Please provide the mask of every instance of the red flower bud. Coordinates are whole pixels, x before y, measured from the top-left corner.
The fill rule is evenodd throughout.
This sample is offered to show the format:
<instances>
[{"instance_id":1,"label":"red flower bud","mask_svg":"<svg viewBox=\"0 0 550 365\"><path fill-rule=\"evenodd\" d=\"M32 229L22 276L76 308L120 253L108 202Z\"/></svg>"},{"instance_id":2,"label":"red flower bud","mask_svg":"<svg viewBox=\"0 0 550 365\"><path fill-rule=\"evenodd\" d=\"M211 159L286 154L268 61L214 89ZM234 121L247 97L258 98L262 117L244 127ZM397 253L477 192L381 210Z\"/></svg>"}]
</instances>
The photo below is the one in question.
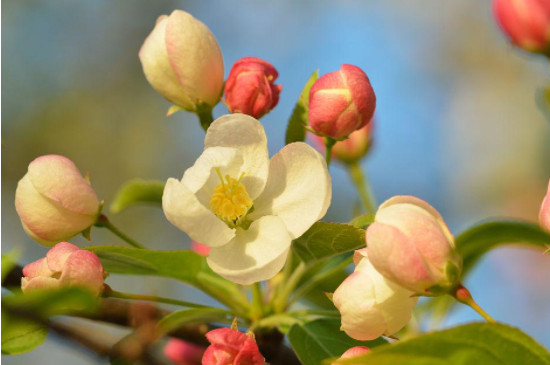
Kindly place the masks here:
<instances>
[{"instance_id":1,"label":"red flower bud","mask_svg":"<svg viewBox=\"0 0 550 365\"><path fill-rule=\"evenodd\" d=\"M514 44L526 50L534 52L548 52L550 49L550 2L547 0L493 0L493 13L502 29Z\"/></svg>"},{"instance_id":2,"label":"red flower bud","mask_svg":"<svg viewBox=\"0 0 550 365\"><path fill-rule=\"evenodd\" d=\"M358 66L343 64L340 70L326 74L317 80L313 85L310 91L309 98L308 120L311 127L317 134L338 139L346 137L352 132L365 126L371 119L374 113L376 102L376 98L374 92L367 76Z\"/></svg>"},{"instance_id":3,"label":"red flower bud","mask_svg":"<svg viewBox=\"0 0 550 365\"><path fill-rule=\"evenodd\" d=\"M200 243L196 242L192 242L191 245L191 250L202 256L208 256L210 251L210 247Z\"/></svg>"},{"instance_id":4,"label":"red flower bud","mask_svg":"<svg viewBox=\"0 0 550 365\"><path fill-rule=\"evenodd\" d=\"M539 216L539 223L541 227L549 232L550 232L550 179L549 182L547 192L545 198L544 198L540 209Z\"/></svg>"},{"instance_id":5,"label":"red flower bud","mask_svg":"<svg viewBox=\"0 0 550 365\"><path fill-rule=\"evenodd\" d=\"M231 113L242 113L247 114L257 119L269 112L277 105L282 87L281 85L273 85L278 76L277 70L269 63L259 58L253 57L246 57L239 60L233 65L225 85L225 102Z\"/></svg>"},{"instance_id":6,"label":"red flower bud","mask_svg":"<svg viewBox=\"0 0 550 365\"><path fill-rule=\"evenodd\" d=\"M201 365L201 361L205 348L191 343L186 341L180 340L175 338L171 338L165 346L164 349L164 355L168 358L174 363L178 365Z\"/></svg>"},{"instance_id":7,"label":"red flower bud","mask_svg":"<svg viewBox=\"0 0 550 365\"><path fill-rule=\"evenodd\" d=\"M233 329L227 328L219 328L206 333L206 337L211 343L204 354L202 361L202 365L265 365L265 358L262 356L254 339L243 333Z\"/></svg>"}]
</instances>

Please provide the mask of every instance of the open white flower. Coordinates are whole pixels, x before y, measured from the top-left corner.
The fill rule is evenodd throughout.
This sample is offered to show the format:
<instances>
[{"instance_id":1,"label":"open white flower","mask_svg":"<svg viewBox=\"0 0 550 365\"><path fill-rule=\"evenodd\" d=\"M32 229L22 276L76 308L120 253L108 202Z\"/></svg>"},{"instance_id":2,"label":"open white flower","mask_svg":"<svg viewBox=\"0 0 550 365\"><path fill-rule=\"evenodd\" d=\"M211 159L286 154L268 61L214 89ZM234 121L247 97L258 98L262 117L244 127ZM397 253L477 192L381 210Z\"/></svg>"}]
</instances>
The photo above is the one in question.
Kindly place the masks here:
<instances>
[{"instance_id":1,"label":"open white flower","mask_svg":"<svg viewBox=\"0 0 550 365\"><path fill-rule=\"evenodd\" d=\"M189 235L192 240L212 247L207 261L212 270L231 281L241 284L249 284L271 278L281 269L286 260L292 240L300 236L314 223L325 215L331 200L331 180L324 158L307 144L299 142L287 145L269 160L266 135L262 126L255 118L242 114L230 114L213 121L206 134L204 151L193 166L186 170L181 181L171 178L167 181L163 196L163 209L168 220Z\"/></svg>"}]
</instances>

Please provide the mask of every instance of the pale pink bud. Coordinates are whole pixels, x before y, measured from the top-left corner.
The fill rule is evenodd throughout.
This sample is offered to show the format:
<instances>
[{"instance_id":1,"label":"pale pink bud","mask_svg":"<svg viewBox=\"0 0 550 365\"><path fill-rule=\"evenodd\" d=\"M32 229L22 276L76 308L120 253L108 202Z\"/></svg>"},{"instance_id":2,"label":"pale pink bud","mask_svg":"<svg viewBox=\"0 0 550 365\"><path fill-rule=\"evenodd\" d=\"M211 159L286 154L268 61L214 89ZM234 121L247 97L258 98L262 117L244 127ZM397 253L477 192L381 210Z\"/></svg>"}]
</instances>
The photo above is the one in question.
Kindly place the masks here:
<instances>
[{"instance_id":1,"label":"pale pink bud","mask_svg":"<svg viewBox=\"0 0 550 365\"><path fill-rule=\"evenodd\" d=\"M366 233L369 256L372 263L381 274L398 284L421 295L436 295L445 293L459 283L461 267L461 259L455 251L454 239L442 217L431 205L421 199L411 196L395 196L383 203L379 208L376 214L374 223L369 226Z\"/></svg>"},{"instance_id":2,"label":"pale pink bud","mask_svg":"<svg viewBox=\"0 0 550 365\"><path fill-rule=\"evenodd\" d=\"M225 88L225 102L230 112L247 114L258 119L269 112L277 105L282 87L281 85L273 85L278 76L278 72L270 63L255 57L246 57L239 60L234 64L226 81Z\"/></svg>"},{"instance_id":3,"label":"pale pink bud","mask_svg":"<svg viewBox=\"0 0 550 365\"><path fill-rule=\"evenodd\" d=\"M164 351L165 356L173 362L178 365L201 365L202 361L201 360L205 351L205 348L179 339L171 338L165 346Z\"/></svg>"},{"instance_id":4,"label":"pale pink bud","mask_svg":"<svg viewBox=\"0 0 550 365\"><path fill-rule=\"evenodd\" d=\"M202 365L265 365L265 360L259 351L257 344L253 338L237 330L226 328L219 328L206 333L206 337L212 344L207 348L202 360Z\"/></svg>"},{"instance_id":5,"label":"pale pink bud","mask_svg":"<svg viewBox=\"0 0 550 365\"><path fill-rule=\"evenodd\" d=\"M224 71L222 54L216 39L208 28L202 23L189 14L181 10L174 10L169 16L163 15L159 17L153 30L144 43L139 53L139 57L146 77L152 87L169 101L188 111L195 111L198 103L203 103L213 106L219 102L222 92Z\"/></svg>"},{"instance_id":6,"label":"pale pink bud","mask_svg":"<svg viewBox=\"0 0 550 365\"><path fill-rule=\"evenodd\" d=\"M78 287L86 289L98 296L102 291L104 283L104 270L98 257L93 253L89 251L80 249L78 247L67 242L60 242L50 249L45 257L38 260L27 265L23 268L23 277L21 283L22 291L25 293L37 290L54 289L64 287Z\"/></svg>"},{"instance_id":7,"label":"pale pink bud","mask_svg":"<svg viewBox=\"0 0 550 365\"><path fill-rule=\"evenodd\" d=\"M366 249L356 251L354 259L356 263L355 271L341 283L334 293L332 299L341 314L342 328L348 336L358 340L372 340L384 335L392 335L404 327L409 321L414 307L417 301L417 297L411 297L412 293L382 276L374 267L367 256Z\"/></svg>"},{"instance_id":8,"label":"pale pink bud","mask_svg":"<svg viewBox=\"0 0 550 365\"><path fill-rule=\"evenodd\" d=\"M366 74L357 66L342 64L340 70L326 74L317 80L310 89L309 100L308 121L310 126L317 134L338 139L345 138L354 131L363 127L370 121L374 113L376 102L376 97Z\"/></svg>"},{"instance_id":9,"label":"pale pink bud","mask_svg":"<svg viewBox=\"0 0 550 365\"><path fill-rule=\"evenodd\" d=\"M367 353L371 350L367 347L363 346L356 346L349 349L343 353L339 359L339 360L348 359L362 355ZM332 365L338 365L337 363L333 363Z\"/></svg>"},{"instance_id":10,"label":"pale pink bud","mask_svg":"<svg viewBox=\"0 0 550 365\"><path fill-rule=\"evenodd\" d=\"M546 0L493 0L493 12L500 26L513 43L526 50L534 52L550 52L550 1Z\"/></svg>"},{"instance_id":11,"label":"pale pink bud","mask_svg":"<svg viewBox=\"0 0 550 365\"><path fill-rule=\"evenodd\" d=\"M539 218L539 223L542 228L550 232L550 180L549 182L547 192L545 198L544 198L540 209Z\"/></svg>"},{"instance_id":12,"label":"pale pink bud","mask_svg":"<svg viewBox=\"0 0 550 365\"><path fill-rule=\"evenodd\" d=\"M347 139L335 143L332 149L332 157L345 163L352 163L357 161L363 157L367 152L371 143L371 133L373 122L371 121L364 127L351 133ZM320 136L312 134L315 144L322 153L325 154L325 145L324 138Z\"/></svg>"},{"instance_id":13,"label":"pale pink bud","mask_svg":"<svg viewBox=\"0 0 550 365\"><path fill-rule=\"evenodd\" d=\"M79 171L72 161L65 157L56 155L46 155L38 158L30 163L27 174L19 181L15 196L15 206L25 231L34 239L42 244L49 246L72 237L93 225L99 213L100 207L97 196L87 180L83 178Z\"/></svg>"},{"instance_id":14,"label":"pale pink bud","mask_svg":"<svg viewBox=\"0 0 550 365\"><path fill-rule=\"evenodd\" d=\"M210 251L210 247L200 243L194 242L192 242L191 245L191 250L202 256L208 256Z\"/></svg>"}]
</instances>

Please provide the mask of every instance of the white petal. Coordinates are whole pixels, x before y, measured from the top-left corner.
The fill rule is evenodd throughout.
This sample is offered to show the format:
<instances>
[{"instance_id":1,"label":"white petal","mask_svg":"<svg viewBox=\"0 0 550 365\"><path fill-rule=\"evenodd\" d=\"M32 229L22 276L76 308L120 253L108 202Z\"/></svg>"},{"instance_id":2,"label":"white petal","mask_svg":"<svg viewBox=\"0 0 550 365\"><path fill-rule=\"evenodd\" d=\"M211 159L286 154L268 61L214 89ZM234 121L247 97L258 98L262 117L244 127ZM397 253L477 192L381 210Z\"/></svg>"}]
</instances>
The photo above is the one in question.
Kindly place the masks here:
<instances>
[{"instance_id":1,"label":"white petal","mask_svg":"<svg viewBox=\"0 0 550 365\"><path fill-rule=\"evenodd\" d=\"M252 117L242 114L235 113L223 116L214 121L208 129L205 139L205 149L218 146L223 147L231 147L239 149L242 153L243 159L243 165L242 169L245 173L242 183L244 184L251 199L253 200L263 191L267 178L269 164L266 135L261 123Z\"/></svg>"},{"instance_id":2,"label":"white petal","mask_svg":"<svg viewBox=\"0 0 550 365\"><path fill-rule=\"evenodd\" d=\"M314 223L324 216L330 204L331 196L331 179L324 158L310 146L301 142L288 144L271 159L268 180L263 192L254 203L255 210L251 215L252 219L266 215L273 215L281 217L285 223L293 239L299 237Z\"/></svg>"},{"instance_id":3,"label":"white petal","mask_svg":"<svg viewBox=\"0 0 550 365\"><path fill-rule=\"evenodd\" d=\"M246 285L271 278L278 273L284 264L290 248L291 240L284 223L280 218L272 216L265 216L251 224L248 230L237 229L235 238L223 247L212 248L207 261L211 269L223 277L236 283Z\"/></svg>"},{"instance_id":4,"label":"white petal","mask_svg":"<svg viewBox=\"0 0 550 365\"><path fill-rule=\"evenodd\" d=\"M386 324L386 329L384 333L387 335L392 335L403 328L409 321L411 317L413 309L418 299L417 297L412 297L413 292L406 289L392 282L380 274L368 260L363 260L368 262L367 270L369 271L371 278L376 278L373 282L377 306Z\"/></svg>"},{"instance_id":5,"label":"white petal","mask_svg":"<svg viewBox=\"0 0 550 365\"><path fill-rule=\"evenodd\" d=\"M211 247L221 246L227 243L235 236L235 232L231 229L208 209L201 204L197 198L186 186L175 179L172 178L168 180L163 193L163 210L168 220L174 225L185 232L194 241L199 242Z\"/></svg>"},{"instance_id":6,"label":"white petal","mask_svg":"<svg viewBox=\"0 0 550 365\"><path fill-rule=\"evenodd\" d=\"M211 147L206 149L196 161L194 165L185 171L184 175L181 181L191 192L195 194L203 206L209 209L209 202L212 196L213 191L221 182L215 168L219 168L220 172L223 177L227 174L234 178L238 179L242 171L243 160L241 152L237 148L223 147Z\"/></svg>"}]
</instances>

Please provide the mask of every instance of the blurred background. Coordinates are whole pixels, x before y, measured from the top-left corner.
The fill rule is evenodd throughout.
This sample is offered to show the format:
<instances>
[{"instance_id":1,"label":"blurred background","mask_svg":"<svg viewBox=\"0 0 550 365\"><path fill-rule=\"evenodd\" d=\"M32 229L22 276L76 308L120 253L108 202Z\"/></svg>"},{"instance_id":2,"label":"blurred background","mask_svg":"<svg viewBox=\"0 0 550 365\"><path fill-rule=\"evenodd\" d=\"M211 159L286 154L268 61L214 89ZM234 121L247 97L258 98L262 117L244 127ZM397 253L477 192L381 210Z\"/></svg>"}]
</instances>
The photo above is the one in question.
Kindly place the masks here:
<instances>
[{"instance_id":1,"label":"blurred background","mask_svg":"<svg viewBox=\"0 0 550 365\"><path fill-rule=\"evenodd\" d=\"M278 107L263 119L272 155L283 146L286 121L305 82L315 68L322 74L337 70L342 63L356 64L368 73L378 99L372 154L363 162L379 202L397 194L412 194L427 200L441 212L455 234L488 217L513 217L535 222L550 175L550 125L535 104L535 91L550 82L547 60L510 47L493 20L489 1L468 0L304 1L169 1L123 0L68 1L21 0L2 2L2 251L19 248L23 265L44 255L47 249L33 242L23 231L14 208L14 192L30 161L40 155L55 153L70 157L83 172L89 172L96 192L109 203L120 185L133 177L164 180L182 175L201 153L204 134L195 116L182 111L165 119L169 104L147 84L136 54L158 17L180 7L206 24L216 36L224 55L226 77L232 64L243 56L258 56L272 63L278 69L283 89ZM529 250L504 247L487 255L465 281L478 303L496 319L518 327L550 348L550 289L550 256ZM188 248L188 237L167 222L160 208L136 207L110 217L114 224L150 248L167 249ZM97 364L96 359L82 355L77 349L51 338L32 353L17 357L1 356L5 364ZM170 280L111 276L106 283L129 292L175 296L209 303L209 298ZM333 163L333 202L326 221L348 221L358 198L343 167ZM467 307L456 307L443 326L482 319ZM107 231L92 229L93 244L122 243ZM215 109L215 117L227 112L222 104ZM87 244L80 236L72 242L83 245Z\"/></svg>"}]
</instances>

